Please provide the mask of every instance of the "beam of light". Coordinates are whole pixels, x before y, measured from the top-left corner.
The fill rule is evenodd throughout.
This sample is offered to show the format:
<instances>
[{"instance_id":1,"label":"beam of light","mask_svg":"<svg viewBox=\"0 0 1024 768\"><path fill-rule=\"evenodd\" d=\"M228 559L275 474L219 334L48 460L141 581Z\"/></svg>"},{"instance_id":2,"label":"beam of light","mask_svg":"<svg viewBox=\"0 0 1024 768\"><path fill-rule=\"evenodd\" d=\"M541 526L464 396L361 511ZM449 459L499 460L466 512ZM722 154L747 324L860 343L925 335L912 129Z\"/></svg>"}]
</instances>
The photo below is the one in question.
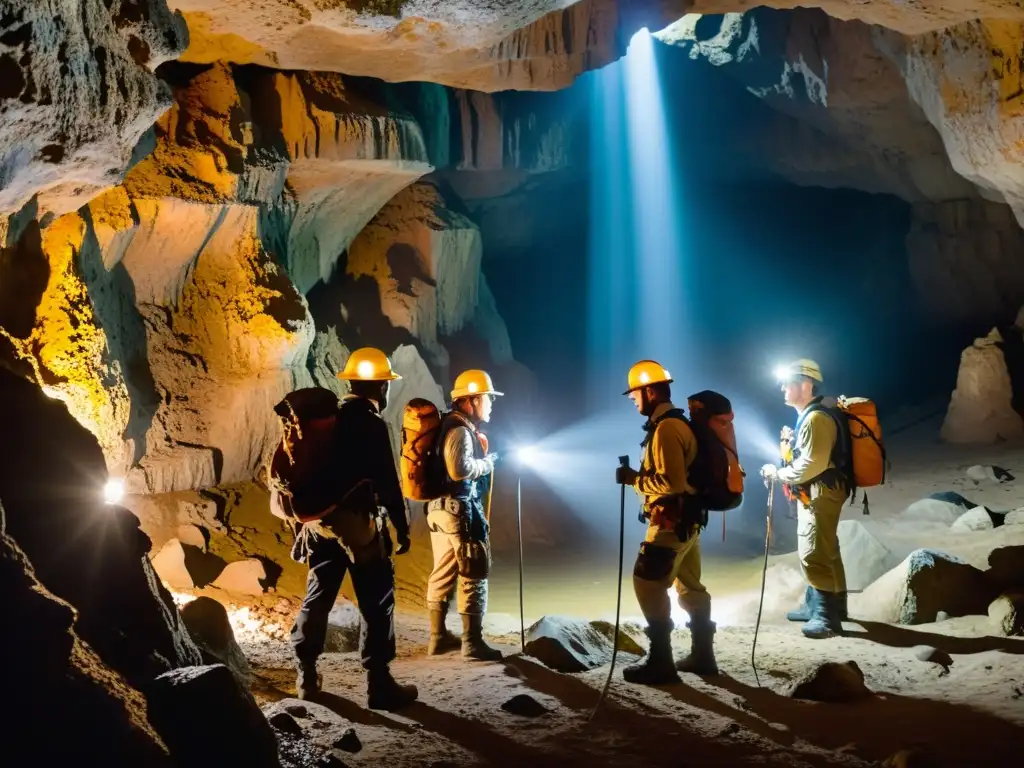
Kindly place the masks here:
<instances>
[{"instance_id":1,"label":"beam of light","mask_svg":"<svg viewBox=\"0 0 1024 768\"><path fill-rule=\"evenodd\" d=\"M532 467L541 465L546 460L550 460L543 451L539 449L536 445L526 445L517 447L514 451L514 458L521 466Z\"/></svg>"},{"instance_id":2,"label":"beam of light","mask_svg":"<svg viewBox=\"0 0 1024 768\"><path fill-rule=\"evenodd\" d=\"M124 480L113 478L106 483L103 489L103 496L105 504L118 504L123 500L125 493Z\"/></svg>"}]
</instances>

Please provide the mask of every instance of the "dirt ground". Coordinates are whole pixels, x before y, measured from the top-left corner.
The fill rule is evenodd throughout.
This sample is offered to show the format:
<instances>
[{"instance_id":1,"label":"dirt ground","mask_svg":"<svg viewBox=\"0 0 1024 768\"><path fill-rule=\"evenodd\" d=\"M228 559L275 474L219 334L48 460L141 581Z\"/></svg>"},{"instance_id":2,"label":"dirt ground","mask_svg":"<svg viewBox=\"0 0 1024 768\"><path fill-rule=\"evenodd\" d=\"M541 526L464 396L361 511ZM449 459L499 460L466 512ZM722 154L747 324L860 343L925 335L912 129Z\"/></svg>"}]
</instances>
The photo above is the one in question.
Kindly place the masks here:
<instances>
[{"instance_id":1,"label":"dirt ground","mask_svg":"<svg viewBox=\"0 0 1024 768\"><path fill-rule=\"evenodd\" d=\"M716 648L722 675L704 680L687 674L681 684L655 689L624 683L620 669L636 658L620 655L607 700L591 721L609 666L576 675L560 674L519 653L517 588L513 574L494 593L487 628L492 640L510 655L500 663L465 662L456 654L428 659L422 654L427 638L426 618L414 601L403 600L398 613L399 658L392 667L396 678L419 686L420 701L401 714L376 713L365 708L365 679L356 653L326 653L321 659L327 706L352 723L364 747L356 754L336 753L348 765L587 765L729 766L750 764L800 766L839 765L1017 766L1024 747L1024 640L991 636L987 616L964 617L912 627L856 621L859 595L851 595L851 616L842 638L808 641L781 616L802 590L800 583L781 583L795 556L772 556L765 612L757 640L757 679L750 663L761 559L708 563L704 578L720 607ZM887 485L872 492L872 515L864 518L856 507L843 516L859 520L897 553L926 545L954 553L984 569L992 548L1024 543L1024 526L1004 526L991 531L952 534L947 527L899 520L905 506L934 492L952 490L997 510L1024 506L1024 444L975 449L939 445L923 429L890 445L897 470ZM294 696L294 672L286 633L297 605L292 575L276 594L230 611L237 638L256 672L255 695L262 704ZM531 576L526 622L550 612L598 619L614 611L614 562L599 577L568 562L563 569ZM796 700L785 695L796 680L824 661L855 661L873 695L857 703L829 704ZM1006 467L1021 479L1008 484L976 484L965 478L964 467L988 463ZM501 704L520 692L531 695L549 710L538 718L526 718L502 711ZM916 657L920 645L947 652L953 661L945 666ZM626 574L623 613L626 621L639 619ZM674 644L678 656L689 646L686 629L678 629Z\"/></svg>"}]
</instances>

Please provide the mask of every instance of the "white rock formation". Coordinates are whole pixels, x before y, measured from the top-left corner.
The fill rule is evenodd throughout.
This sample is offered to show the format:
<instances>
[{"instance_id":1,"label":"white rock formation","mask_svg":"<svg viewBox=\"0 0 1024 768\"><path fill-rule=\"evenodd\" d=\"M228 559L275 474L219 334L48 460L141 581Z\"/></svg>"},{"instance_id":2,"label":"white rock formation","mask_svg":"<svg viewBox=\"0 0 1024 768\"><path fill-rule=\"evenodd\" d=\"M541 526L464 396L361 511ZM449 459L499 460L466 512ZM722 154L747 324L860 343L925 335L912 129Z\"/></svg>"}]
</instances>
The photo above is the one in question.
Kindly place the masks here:
<instances>
[{"instance_id":1,"label":"white rock formation","mask_svg":"<svg viewBox=\"0 0 1024 768\"><path fill-rule=\"evenodd\" d=\"M953 393L941 431L942 440L952 443L989 443L1024 436L1024 422L1011 406L1012 388L1003 353L996 345L1000 338L998 331L993 329L987 337L978 339L962 353L956 389Z\"/></svg>"}]
</instances>

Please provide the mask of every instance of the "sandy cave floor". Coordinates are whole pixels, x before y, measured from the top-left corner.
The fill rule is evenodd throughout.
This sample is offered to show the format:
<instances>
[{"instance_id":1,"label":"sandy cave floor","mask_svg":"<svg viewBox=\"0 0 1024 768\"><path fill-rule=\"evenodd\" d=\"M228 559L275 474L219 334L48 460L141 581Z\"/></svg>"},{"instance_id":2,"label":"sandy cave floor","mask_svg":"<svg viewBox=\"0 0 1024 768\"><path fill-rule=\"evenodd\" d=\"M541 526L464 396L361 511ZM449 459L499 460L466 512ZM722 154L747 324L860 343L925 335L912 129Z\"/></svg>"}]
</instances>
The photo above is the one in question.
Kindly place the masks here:
<instances>
[{"instance_id":1,"label":"sandy cave floor","mask_svg":"<svg viewBox=\"0 0 1024 768\"><path fill-rule=\"evenodd\" d=\"M607 703L592 723L586 723L609 667L575 675L559 674L518 653L518 603L514 571L500 568L494 580L507 582L494 590L487 627L493 640L512 656L499 663L463 662L456 653L430 660L422 654L428 633L425 616L411 607L399 607L399 658L392 667L397 679L419 686L420 702L398 715L366 710L364 675L355 653L327 653L320 661L329 707L352 722L364 746L358 754L337 753L349 765L597 764L602 765L862 765L876 763L903 749L920 747L936 766L1019 766L1024 738L1024 640L990 637L987 616L964 617L913 627L847 621L845 637L822 641L807 640L780 616L800 585L770 588L757 646L760 689L749 664L760 560L709 562L704 577L719 604L730 606L719 619L716 647L722 676L702 679L687 675L680 685L650 689L623 682L620 668L635 659L621 654ZM976 449L943 446L921 436L907 435L890 448L897 468L888 486L872 492L872 515L864 518L856 507L843 517L859 519L897 552L927 545L955 553L984 569L988 553L997 546L1024 543L1024 526L952 535L944 525L900 524L899 512L914 501L938 490L953 490L998 510L1024 506L1024 444ZM278 593L275 614L255 605L232 616L238 638L258 677L253 690L261 703L294 696L294 673L286 633L295 602ZM567 565L565 572L532 573L527 622L549 612L597 618L614 612L613 577L595 591L590 574ZM794 700L782 694L792 681L822 661L856 661L875 697L856 704L821 704ZM963 467L991 462L1015 471L1020 479L1007 485L976 485L963 476ZM500 705L517 693L529 693L551 711L532 720L501 711ZM913 649L924 644L947 651L954 661L948 668L918 660ZM630 623L638 619L627 576L623 612ZM678 656L688 646L687 630L679 629L674 644ZM793 555L772 556L772 565L791 563ZM851 614L856 617L859 595L851 595Z\"/></svg>"}]
</instances>

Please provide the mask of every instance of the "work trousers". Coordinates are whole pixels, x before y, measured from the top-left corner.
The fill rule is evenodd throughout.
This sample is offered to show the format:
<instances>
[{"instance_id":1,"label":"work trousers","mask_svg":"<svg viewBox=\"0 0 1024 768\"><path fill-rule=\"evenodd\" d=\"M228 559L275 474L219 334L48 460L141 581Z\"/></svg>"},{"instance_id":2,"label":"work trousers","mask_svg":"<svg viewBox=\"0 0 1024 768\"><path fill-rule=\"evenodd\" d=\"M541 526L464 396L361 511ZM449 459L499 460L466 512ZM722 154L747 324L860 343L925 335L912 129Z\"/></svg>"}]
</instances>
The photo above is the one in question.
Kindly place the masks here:
<instances>
[{"instance_id":1,"label":"work trousers","mask_svg":"<svg viewBox=\"0 0 1024 768\"><path fill-rule=\"evenodd\" d=\"M329 614L337 598L346 573L351 573L357 604L363 620L360 633L362 666L367 669L386 668L396 655L396 642L394 622L395 594L394 577L389 533L384 529L359 557L351 557L337 539L319 537L310 542L308 550L309 569L306 595L291 631L291 638L296 658L303 663L313 664L324 649Z\"/></svg>"},{"instance_id":2,"label":"work trousers","mask_svg":"<svg viewBox=\"0 0 1024 768\"><path fill-rule=\"evenodd\" d=\"M427 518L430 531L433 560L433 568L427 583L427 604L449 603L453 594L457 594L457 611L464 615L485 615L487 607L488 586L487 579L471 579L459 575L456 553L464 536L473 536L475 540L487 541L486 523L482 517L482 510L469 505L455 512L456 504L448 503L432 503ZM476 514L481 515L479 520L473 519Z\"/></svg>"},{"instance_id":3,"label":"work trousers","mask_svg":"<svg viewBox=\"0 0 1024 768\"><path fill-rule=\"evenodd\" d=\"M831 593L843 592L847 590L844 566L842 561L838 537L838 525L846 494L843 489L831 489L823 487L812 488L810 504L797 503L798 553L804 573L809 585L818 590Z\"/></svg>"},{"instance_id":4,"label":"work trousers","mask_svg":"<svg viewBox=\"0 0 1024 768\"><path fill-rule=\"evenodd\" d=\"M691 621L700 623L711 620L711 597L701 581L700 526L692 526L690 536L683 542L674 529L650 523L634 567L634 590L641 609L649 625L662 624L671 620L671 608L667 590L674 585L679 605L689 614Z\"/></svg>"}]
</instances>

